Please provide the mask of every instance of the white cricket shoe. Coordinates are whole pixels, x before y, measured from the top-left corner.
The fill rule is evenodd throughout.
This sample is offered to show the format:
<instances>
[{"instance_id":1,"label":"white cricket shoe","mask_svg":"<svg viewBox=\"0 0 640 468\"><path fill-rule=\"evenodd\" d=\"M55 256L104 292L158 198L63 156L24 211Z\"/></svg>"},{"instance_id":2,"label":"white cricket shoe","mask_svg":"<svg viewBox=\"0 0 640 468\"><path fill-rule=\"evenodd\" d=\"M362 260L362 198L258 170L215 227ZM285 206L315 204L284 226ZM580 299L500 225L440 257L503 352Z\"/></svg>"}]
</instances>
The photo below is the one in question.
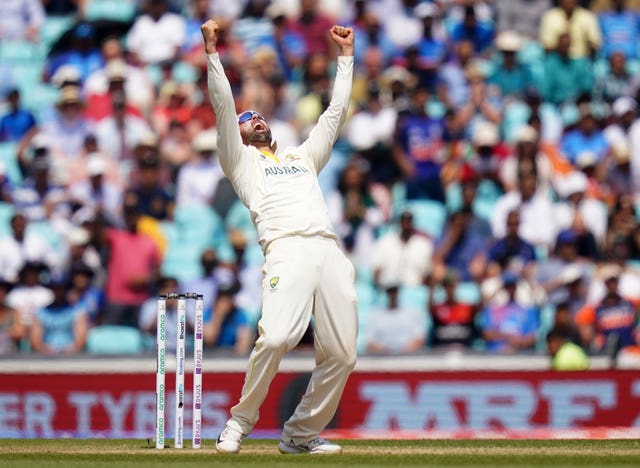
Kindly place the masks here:
<instances>
[{"instance_id":1,"label":"white cricket shoe","mask_svg":"<svg viewBox=\"0 0 640 468\"><path fill-rule=\"evenodd\" d=\"M220 453L239 453L242 441L247 437L239 431L227 425L218 437L216 443L216 450Z\"/></svg>"},{"instance_id":2,"label":"white cricket shoe","mask_svg":"<svg viewBox=\"0 0 640 468\"><path fill-rule=\"evenodd\" d=\"M339 454L343 451L342 447L327 440L320 437L317 437L309 441L300 444L296 444L292 441L286 442L281 440L278 446L278 450L283 454L299 454L303 453L316 454Z\"/></svg>"}]
</instances>

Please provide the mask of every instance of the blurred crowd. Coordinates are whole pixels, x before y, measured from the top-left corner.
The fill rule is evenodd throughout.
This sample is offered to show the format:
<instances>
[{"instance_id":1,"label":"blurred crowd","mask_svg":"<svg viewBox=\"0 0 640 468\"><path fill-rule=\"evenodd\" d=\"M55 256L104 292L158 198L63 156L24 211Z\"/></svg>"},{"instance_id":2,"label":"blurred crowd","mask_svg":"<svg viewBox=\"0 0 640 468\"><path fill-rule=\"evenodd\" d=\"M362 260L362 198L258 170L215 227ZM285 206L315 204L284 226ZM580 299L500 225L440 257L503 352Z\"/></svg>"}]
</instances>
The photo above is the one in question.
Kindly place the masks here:
<instances>
[{"instance_id":1,"label":"blurred crowd","mask_svg":"<svg viewBox=\"0 0 640 468\"><path fill-rule=\"evenodd\" d=\"M206 65L199 25L212 16L222 25L218 49L234 92L237 110L254 109L266 116L280 148L300 144L329 103L336 53L326 34L332 24L352 25L356 33L355 77L349 118L320 179L335 230L356 267L360 312L360 353L397 354L450 349L495 353L547 353L586 367L586 355L605 354L640 361L638 315L640 299L640 112L640 2L632 0L367 0L122 0L6 0L0 3L0 87L4 97L0 120L0 352L67 354L101 349L100 340L114 343L135 329L142 339L131 351L146 350L155 335L155 296L166 291L202 292L206 303L205 346L245 354L253 343L260 311L262 258L247 209L239 203L217 160L216 121L208 100ZM312 328L301 345L312 343Z\"/></svg>"}]
</instances>

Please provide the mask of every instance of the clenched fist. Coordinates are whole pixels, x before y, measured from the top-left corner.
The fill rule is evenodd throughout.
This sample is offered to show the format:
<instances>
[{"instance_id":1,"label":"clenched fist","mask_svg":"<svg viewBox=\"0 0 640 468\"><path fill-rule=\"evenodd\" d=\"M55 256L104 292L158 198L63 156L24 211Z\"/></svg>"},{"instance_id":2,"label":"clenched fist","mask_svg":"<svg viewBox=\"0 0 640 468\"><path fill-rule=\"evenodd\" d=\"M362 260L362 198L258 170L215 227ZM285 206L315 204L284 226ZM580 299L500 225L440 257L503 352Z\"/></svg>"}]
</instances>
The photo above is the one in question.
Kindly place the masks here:
<instances>
[{"instance_id":1,"label":"clenched fist","mask_svg":"<svg viewBox=\"0 0 640 468\"><path fill-rule=\"evenodd\" d=\"M201 26L201 30L203 37L205 45L205 51L207 54L216 53L216 47L218 36L218 32L221 26L215 21L210 19L205 23Z\"/></svg>"},{"instance_id":2,"label":"clenched fist","mask_svg":"<svg viewBox=\"0 0 640 468\"><path fill-rule=\"evenodd\" d=\"M352 56L354 53L354 32L353 28L349 27L334 25L329 32L332 39L338 46L340 50L340 55L345 56Z\"/></svg>"}]
</instances>

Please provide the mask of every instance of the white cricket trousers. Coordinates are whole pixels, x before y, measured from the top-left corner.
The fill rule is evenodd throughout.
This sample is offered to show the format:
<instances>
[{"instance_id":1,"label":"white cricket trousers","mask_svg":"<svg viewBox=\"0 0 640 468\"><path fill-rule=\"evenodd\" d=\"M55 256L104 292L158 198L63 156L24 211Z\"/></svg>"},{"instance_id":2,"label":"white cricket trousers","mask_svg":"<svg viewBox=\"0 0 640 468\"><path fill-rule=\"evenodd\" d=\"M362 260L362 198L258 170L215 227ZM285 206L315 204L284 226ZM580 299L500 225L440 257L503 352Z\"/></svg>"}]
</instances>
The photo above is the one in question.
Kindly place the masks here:
<instances>
[{"instance_id":1,"label":"white cricket trousers","mask_svg":"<svg viewBox=\"0 0 640 468\"><path fill-rule=\"evenodd\" d=\"M250 357L240 402L231 409L231 417L227 424L248 435L258 420L259 410L267 395L268 389L278 369L282 356L297 345L308 327L312 314L315 318L314 327L315 366L305 394L293 414L283 427L283 440L292 440L297 444L306 442L317 436L331 420L337 409L346 381L355 364L358 321L357 312L357 300L354 285L354 268L334 239L296 236L275 240L268 246L263 271L263 303L262 316L258 323L259 336Z\"/></svg>"}]
</instances>

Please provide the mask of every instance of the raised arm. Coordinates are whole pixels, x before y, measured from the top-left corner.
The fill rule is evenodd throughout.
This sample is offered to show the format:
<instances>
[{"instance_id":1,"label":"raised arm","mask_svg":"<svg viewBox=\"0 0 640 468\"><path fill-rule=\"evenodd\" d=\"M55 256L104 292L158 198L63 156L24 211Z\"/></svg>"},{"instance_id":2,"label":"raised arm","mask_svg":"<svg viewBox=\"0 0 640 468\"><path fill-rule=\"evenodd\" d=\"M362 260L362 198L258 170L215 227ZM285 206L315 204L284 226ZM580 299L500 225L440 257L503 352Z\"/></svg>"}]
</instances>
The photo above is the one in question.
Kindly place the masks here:
<instances>
[{"instance_id":1,"label":"raised arm","mask_svg":"<svg viewBox=\"0 0 640 468\"><path fill-rule=\"evenodd\" d=\"M218 154L221 166L225 174L234 182L239 175L239 167L242 162L241 151L243 146L238 123L232 91L219 57L216 47L220 25L213 20L209 20L201 26L207 57L208 79L208 88L210 100L215 114L218 137Z\"/></svg>"},{"instance_id":2,"label":"raised arm","mask_svg":"<svg viewBox=\"0 0 640 468\"><path fill-rule=\"evenodd\" d=\"M307 150L313 160L316 172L320 172L329 159L332 148L338 136L340 129L346 118L351 92L353 76L354 56L354 33L352 28L337 26L333 26L329 32L331 39L339 46L339 55L337 61L337 68L331 101L328 107L320 117L318 122L309 135L308 139L303 143L303 147Z\"/></svg>"}]
</instances>

